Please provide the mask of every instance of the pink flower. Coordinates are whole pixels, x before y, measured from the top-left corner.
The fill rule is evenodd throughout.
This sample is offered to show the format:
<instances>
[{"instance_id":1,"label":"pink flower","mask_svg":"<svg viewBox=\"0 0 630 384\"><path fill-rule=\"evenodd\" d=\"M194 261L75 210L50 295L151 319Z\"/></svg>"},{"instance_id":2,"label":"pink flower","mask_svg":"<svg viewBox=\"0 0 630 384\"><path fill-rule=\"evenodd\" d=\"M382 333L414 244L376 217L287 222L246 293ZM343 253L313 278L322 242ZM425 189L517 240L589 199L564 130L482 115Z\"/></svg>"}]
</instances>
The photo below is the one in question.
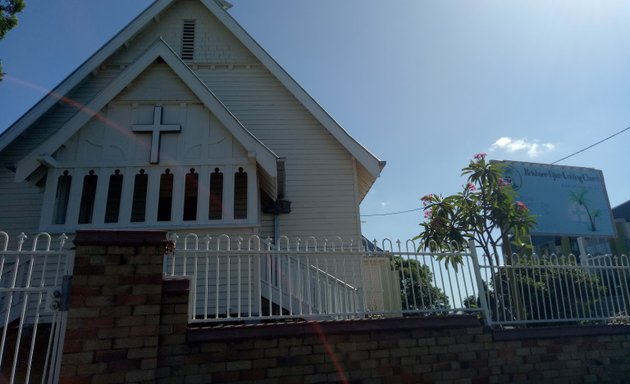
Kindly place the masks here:
<instances>
[{"instance_id":1,"label":"pink flower","mask_svg":"<svg viewBox=\"0 0 630 384\"><path fill-rule=\"evenodd\" d=\"M427 219L431 218L432 214L432 210L428 209L430 210L425 210L424 213L424 218Z\"/></svg>"},{"instance_id":2,"label":"pink flower","mask_svg":"<svg viewBox=\"0 0 630 384\"><path fill-rule=\"evenodd\" d=\"M433 198L433 194L429 194L424 196L420 199L423 201L427 201Z\"/></svg>"},{"instance_id":3,"label":"pink flower","mask_svg":"<svg viewBox=\"0 0 630 384\"><path fill-rule=\"evenodd\" d=\"M523 210L527 210L528 208L524 203L520 201L516 201L516 203L515 204L518 209Z\"/></svg>"},{"instance_id":4,"label":"pink flower","mask_svg":"<svg viewBox=\"0 0 630 384\"><path fill-rule=\"evenodd\" d=\"M487 154L485 153L478 153L474 155L474 159L479 160L481 160L485 158Z\"/></svg>"},{"instance_id":5,"label":"pink flower","mask_svg":"<svg viewBox=\"0 0 630 384\"><path fill-rule=\"evenodd\" d=\"M468 182L465 187L467 189L471 191L475 191L476 189L475 185L469 182Z\"/></svg>"},{"instance_id":6,"label":"pink flower","mask_svg":"<svg viewBox=\"0 0 630 384\"><path fill-rule=\"evenodd\" d=\"M499 178L498 183L499 181L499 186L506 186L510 185L510 182L509 181L502 178Z\"/></svg>"}]
</instances>

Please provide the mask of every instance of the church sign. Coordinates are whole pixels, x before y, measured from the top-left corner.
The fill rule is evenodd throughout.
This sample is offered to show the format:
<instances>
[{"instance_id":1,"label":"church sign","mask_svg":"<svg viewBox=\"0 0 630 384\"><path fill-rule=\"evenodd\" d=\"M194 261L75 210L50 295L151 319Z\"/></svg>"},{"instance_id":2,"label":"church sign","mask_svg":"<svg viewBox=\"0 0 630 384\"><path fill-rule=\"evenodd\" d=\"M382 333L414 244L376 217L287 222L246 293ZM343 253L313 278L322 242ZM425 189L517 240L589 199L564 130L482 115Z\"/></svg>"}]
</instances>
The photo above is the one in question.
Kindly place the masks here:
<instances>
[{"instance_id":1,"label":"church sign","mask_svg":"<svg viewBox=\"0 0 630 384\"><path fill-rule=\"evenodd\" d=\"M526 204L535 217L537 224L530 234L539 235L601 237L615 237L615 232L610 205L602 171L596 169L510 161L501 161L504 165L503 178L510 183L516 192L516 199Z\"/></svg>"}]
</instances>

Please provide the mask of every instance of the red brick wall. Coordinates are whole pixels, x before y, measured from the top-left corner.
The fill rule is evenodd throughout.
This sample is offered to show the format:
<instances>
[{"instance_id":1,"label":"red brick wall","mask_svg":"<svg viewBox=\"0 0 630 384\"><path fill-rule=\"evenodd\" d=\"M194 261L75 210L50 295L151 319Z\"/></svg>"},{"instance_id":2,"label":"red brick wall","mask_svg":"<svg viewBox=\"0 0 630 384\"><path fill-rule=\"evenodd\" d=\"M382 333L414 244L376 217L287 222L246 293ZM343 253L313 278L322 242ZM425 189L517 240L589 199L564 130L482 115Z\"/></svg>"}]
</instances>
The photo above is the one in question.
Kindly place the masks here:
<instances>
[{"instance_id":1,"label":"red brick wall","mask_svg":"<svg viewBox=\"0 0 630 384\"><path fill-rule=\"evenodd\" d=\"M543 382L630 382L630 329L625 326L592 326L493 332L483 328L474 317L464 316L297 323L288 324L210 327L189 327L187 323L188 281L180 279L163 279L161 273L164 234L142 233L107 235L80 232L77 236L76 266L66 342L62 365L62 383L119 383L144 382L173 383L423 383L444 382L467 383ZM127 242L120 247L103 239Z\"/></svg>"}]
</instances>

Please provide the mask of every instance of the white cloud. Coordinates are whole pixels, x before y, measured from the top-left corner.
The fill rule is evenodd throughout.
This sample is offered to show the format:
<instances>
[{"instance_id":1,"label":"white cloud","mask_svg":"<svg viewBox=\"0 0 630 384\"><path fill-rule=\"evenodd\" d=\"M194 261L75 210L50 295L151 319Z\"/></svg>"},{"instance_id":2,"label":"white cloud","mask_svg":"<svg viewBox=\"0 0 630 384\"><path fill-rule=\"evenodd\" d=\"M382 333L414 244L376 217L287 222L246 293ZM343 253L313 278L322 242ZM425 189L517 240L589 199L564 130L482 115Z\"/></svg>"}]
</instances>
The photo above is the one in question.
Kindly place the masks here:
<instances>
[{"instance_id":1,"label":"white cloud","mask_svg":"<svg viewBox=\"0 0 630 384\"><path fill-rule=\"evenodd\" d=\"M555 149L555 145L551 143L541 143L537 140L528 140L527 138L517 139L506 137L501 137L493 143L489 150L493 151L499 149L505 150L509 153L525 151L530 158L534 158L545 152L549 152Z\"/></svg>"},{"instance_id":2,"label":"white cloud","mask_svg":"<svg viewBox=\"0 0 630 384\"><path fill-rule=\"evenodd\" d=\"M381 207L385 207L389 205L391 203L387 202L380 202Z\"/></svg>"}]
</instances>

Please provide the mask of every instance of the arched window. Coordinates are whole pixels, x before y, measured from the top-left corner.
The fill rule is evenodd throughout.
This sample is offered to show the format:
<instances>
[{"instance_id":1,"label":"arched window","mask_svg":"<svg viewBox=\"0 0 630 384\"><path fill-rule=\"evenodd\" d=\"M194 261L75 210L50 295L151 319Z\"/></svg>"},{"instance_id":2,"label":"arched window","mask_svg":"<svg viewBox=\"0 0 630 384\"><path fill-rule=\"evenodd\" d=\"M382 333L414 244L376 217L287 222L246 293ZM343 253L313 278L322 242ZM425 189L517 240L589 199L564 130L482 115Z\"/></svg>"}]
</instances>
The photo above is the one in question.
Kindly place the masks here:
<instances>
[{"instance_id":1,"label":"arched window","mask_svg":"<svg viewBox=\"0 0 630 384\"><path fill-rule=\"evenodd\" d=\"M247 219L247 174L241 166L238 172L235 173L234 186L234 219Z\"/></svg>"},{"instance_id":2,"label":"arched window","mask_svg":"<svg viewBox=\"0 0 630 384\"><path fill-rule=\"evenodd\" d=\"M170 170L171 169L166 169L164 173L160 177L159 197L158 204L157 221L171 221L172 208L173 186L173 175Z\"/></svg>"},{"instance_id":3,"label":"arched window","mask_svg":"<svg viewBox=\"0 0 630 384\"><path fill-rule=\"evenodd\" d=\"M209 208L209 220L222 220L223 200L223 173L220 172L219 168L215 168L214 172L210 176L210 185Z\"/></svg>"},{"instance_id":4,"label":"arched window","mask_svg":"<svg viewBox=\"0 0 630 384\"><path fill-rule=\"evenodd\" d=\"M98 176L94 174L94 170L90 170L88 175L84 176L80 207L79 217L78 224L88 224L92 222L92 219L94 207L96 190L97 186Z\"/></svg>"},{"instance_id":5,"label":"arched window","mask_svg":"<svg viewBox=\"0 0 630 384\"><path fill-rule=\"evenodd\" d=\"M198 189L198 185L199 175L196 173L194 168L190 168L190 173L186 174L185 179L184 204L183 221L193 221L197 219L197 207Z\"/></svg>"},{"instance_id":6,"label":"arched window","mask_svg":"<svg viewBox=\"0 0 630 384\"><path fill-rule=\"evenodd\" d=\"M134 179L134 188L132 200L132 207L130 221L133 222L145 222L146 204L148 182L148 175L146 174L144 169L141 169Z\"/></svg>"},{"instance_id":7,"label":"arched window","mask_svg":"<svg viewBox=\"0 0 630 384\"><path fill-rule=\"evenodd\" d=\"M117 223L119 219L120 206L121 200L122 189L123 181L123 176L118 169L109 177L108 193L107 198L105 216L105 223Z\"/></svg>"}]
</instances>

